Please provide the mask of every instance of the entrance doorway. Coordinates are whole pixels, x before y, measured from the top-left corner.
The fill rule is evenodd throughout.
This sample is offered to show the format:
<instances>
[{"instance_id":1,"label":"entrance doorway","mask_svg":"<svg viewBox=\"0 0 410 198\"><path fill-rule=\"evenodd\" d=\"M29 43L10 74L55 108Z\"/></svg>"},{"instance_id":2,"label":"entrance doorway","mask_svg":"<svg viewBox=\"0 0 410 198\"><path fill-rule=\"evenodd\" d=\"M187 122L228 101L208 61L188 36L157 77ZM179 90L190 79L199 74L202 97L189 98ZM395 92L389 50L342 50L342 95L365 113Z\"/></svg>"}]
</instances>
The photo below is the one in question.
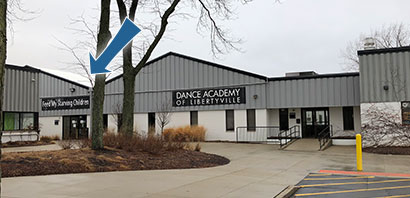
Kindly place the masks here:
<instances>
[{"instance_id":1,"label":"entrance doorway","mask_svg":"<svg viewBox=\"0 0 410 198\"><path fill-rule=\"evenodd\" d=\"M323 130L329 126L329 109L327 108L310 108L308 109L302 109L302 130L303 138L317 138L318 133L319 133Z\"/></svg>"},{"instance_id":2,"label":"entrance doorway","mask_svg":"<svg viewBox=\"0 0 410 198\"><path fill-rule=\"evenodd\" d=\"M279 112L279 124L281 132L283 130L288 130L289 128L289 122L288 109L280 109Z\"/></svg>"},{"instance_id":3,"label":"entrance doorway","mask_svg":"<svg viewBox=\"0 0 410 198\"><path fill-rule=\"evenodd\" d=\"M87 116L85 115L79 115L77 116L63 116L63 140L72 139L79 139L88 138L87 118Z\"/></svg>"}]
</instances>

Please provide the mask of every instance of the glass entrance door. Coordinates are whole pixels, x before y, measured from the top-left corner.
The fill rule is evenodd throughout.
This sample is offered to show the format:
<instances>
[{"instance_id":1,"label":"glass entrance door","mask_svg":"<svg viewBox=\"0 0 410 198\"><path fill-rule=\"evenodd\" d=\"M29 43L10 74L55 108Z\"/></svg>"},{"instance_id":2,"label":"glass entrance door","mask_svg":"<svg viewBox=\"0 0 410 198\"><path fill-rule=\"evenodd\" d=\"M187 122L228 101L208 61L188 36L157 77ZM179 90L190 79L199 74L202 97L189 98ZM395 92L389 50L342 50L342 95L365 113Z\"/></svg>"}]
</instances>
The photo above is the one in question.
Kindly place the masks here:
<instances>
[{"instance_id":1,"label":"glass entrance door","mask_svg":"<svg viewBox=\"0 0 410 198\"><path fill-rule=\"evenodd\" d=\"M87 116L85 115L81 115L79 116L64 116L63 119L63 139L77 139L88 138L87 118Z\"/></svg>"},{"instance_id":2,"label":"glass entrance door","mask_svg":"<svg viewBox=\"0 0 410 198\"><path fill-rule=\"evenodd\" d=\"M303 138L316 138L318 134L328 126L329 126L329 112L328 108L312 108L308 109L302 109L302 130Z\"/></svg>"}]
</instances>

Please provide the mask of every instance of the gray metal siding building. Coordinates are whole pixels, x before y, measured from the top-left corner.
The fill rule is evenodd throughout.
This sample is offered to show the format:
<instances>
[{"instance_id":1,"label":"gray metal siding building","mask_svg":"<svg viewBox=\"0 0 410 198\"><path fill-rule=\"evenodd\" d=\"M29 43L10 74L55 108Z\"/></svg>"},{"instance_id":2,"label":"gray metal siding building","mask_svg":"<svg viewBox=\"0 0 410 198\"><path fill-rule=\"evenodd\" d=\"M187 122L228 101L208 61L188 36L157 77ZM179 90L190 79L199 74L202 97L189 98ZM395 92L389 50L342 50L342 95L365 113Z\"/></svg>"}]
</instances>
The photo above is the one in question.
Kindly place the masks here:
<instances>
[{"instance_id":1,"label":"gray metal siding building","mask_svg":"<svg viewBox=\"0 0 410 198\"><path fill-rule=\"evenodd\" d=\"M360 79L361 101L362 103L383 102L393 102L406 101L410 100L410 88L408 78L410 75L410 47L402 47L398 48L379 49L359 51L358 53L360 62L360 72L361 74Z\"/></svg>"},{"instance_id":2,"label":"gray metal siding building","mask_svg":"<svg viewBox=\"0 0 410 198\"><path fill-rule=\"evenodd\" d=\"M294 126L299 126L302 132L301 137L313 137L330 125L341 131L357 131L360 125L360 104L359 73L325 74L321 75L311 72L307 75L297 75L275 78L271 78L180 54L170 52L148 62L136 77L135 86L135 103L134 116L135 130L144 133L153 125L161 104L172 103L171 109L173 113L169 127L175 127L192 124L194 119L197 124L205 126L208 130L206 140L222 140L235 141L235 132L231 129L251 124L257 126L276 126L284 130ZM9 113L8 129L12 131L15 127L10 126L24 125L33 119L24 119L27 112L35 112L33 124L37 123L42 135L58 135L63 138L78 138L88 136L88 129L90 125L90 88L83 85L29 66L24 67L8 66L6 70L5 111ZM118 127L118 108L122 103L123 82L121 75L107 81L105 90L104 117L106 127L116 131ZM350 122L346 125L346 119Z\"/></svg>"}]
</instances>

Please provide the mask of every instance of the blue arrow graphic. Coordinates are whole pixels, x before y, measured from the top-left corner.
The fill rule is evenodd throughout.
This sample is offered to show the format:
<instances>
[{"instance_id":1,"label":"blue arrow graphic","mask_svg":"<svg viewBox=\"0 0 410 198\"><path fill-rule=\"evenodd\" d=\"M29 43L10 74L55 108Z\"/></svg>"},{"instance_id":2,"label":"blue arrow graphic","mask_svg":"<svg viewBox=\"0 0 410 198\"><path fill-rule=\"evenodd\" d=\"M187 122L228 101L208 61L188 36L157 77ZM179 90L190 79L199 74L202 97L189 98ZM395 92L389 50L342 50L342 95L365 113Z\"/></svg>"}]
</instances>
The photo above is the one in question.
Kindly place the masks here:
<instances>
[{"instance_id":1,"label":"blue arrow graphic","mask_svg":"<svg viewBox=\"0 0 410 198\"><path fill-rule=\"evenodd\" d=\"M95 59L91 53L90 54L90 66L91 74L104 73L111 72L105 68L108 66L108 65L119 52L141 31L129 18L126 18L123 23L118 33L117 34L105 50L100 55L95 61Z\"/></svg>"}]
</instances>

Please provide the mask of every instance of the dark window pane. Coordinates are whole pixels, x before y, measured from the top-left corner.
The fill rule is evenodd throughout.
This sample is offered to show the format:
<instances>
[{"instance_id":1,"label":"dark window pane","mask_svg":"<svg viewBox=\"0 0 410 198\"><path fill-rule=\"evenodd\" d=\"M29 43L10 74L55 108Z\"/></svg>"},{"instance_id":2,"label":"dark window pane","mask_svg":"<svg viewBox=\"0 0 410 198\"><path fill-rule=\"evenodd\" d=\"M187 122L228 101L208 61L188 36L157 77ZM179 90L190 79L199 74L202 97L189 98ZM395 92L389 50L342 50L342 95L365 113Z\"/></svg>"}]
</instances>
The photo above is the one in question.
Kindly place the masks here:
<instances>
[{"instance_id":1,"label":"dark window pane","mask_svg":"<svg viewBox=\"0 0 410 198\"><path fill-rule=\"evenodd\" d=\"M122 114L117 114L117 130L120 132L122 125Z\"/></svg>"},{"instance_id":2,"label":"dark window pane","mask_svg":"<svg viewBox=\"0 0 410 198\"><path fill-rule=\"evenodd\" d=\"M33 130L35 129L34 114L35 113L21 113L20 116L20 123L21 129L26 130Z\"/></svg>"},{"instance_id":3,"label":"dark window pane","mask_svg":"<svg viewBox=\"0 0 410 198\"><path fill-rule=\"evenodd\" d=\"M248 109L247 112L247 125L248 131L255 131L256 129L256 122L255 109Z\"/></svg>"},{"instance_id":4,"label":"dark window pane","mask_svg":"<svg viewBox=\"0 0 410 198\"><path fill-rule=\"evenodd\" d=\"M3 125L4 130L19 130L19 114L17 113L4 113L4 127Z\"/></svg>"},{"instance_id":5,"label":"dark window pane","mask_svg":"<svg viewBox=\"0 0 410 198\"><path fill-rule=\"evenodd\" d=\"M354 122L353 111L353 107L343 107L343 124L344 130L354 130Z\"/></svg>"},{"instance_id":6,"label":"dark window pane","mask_svg":"<svg viewBox=\"0 0 410 198\"><path fill-rule=\"evenodd\" d=\"M288 109L280 109L279 112L280 116L279 114L279 120L280 130L288 130L289 128L289 122L288 113Z\"/></svg>"},{"instance_id":7,"label":"dark window pane","mask_svg":"<svg viewBox=\"0 0 410 198\"><path fill-rule=\"evenodd\" d=\"M234 110L226 110L226 130L229 131L233 131L234 129Z\"/></svg>"},{"instance_id":8,"label":"dark window pane","mask_svg":"<svg viewBox=\"0 0 410 198\"><path fill-rule=\"evenodd\" d=\"M108 114L103 114L103 126L105 130L108 126Z\"/></svg>"},{"instance_id":9,"label":"dark window pane","mask_svg":"<svg viewBox=\"0 0 410 198\"><path fill-rule=\"evenodd\" d=\"M198 125L198 112L196 111L191 111L190 114L190 125L193 126Z\"/></svg>"}]
</instances>

